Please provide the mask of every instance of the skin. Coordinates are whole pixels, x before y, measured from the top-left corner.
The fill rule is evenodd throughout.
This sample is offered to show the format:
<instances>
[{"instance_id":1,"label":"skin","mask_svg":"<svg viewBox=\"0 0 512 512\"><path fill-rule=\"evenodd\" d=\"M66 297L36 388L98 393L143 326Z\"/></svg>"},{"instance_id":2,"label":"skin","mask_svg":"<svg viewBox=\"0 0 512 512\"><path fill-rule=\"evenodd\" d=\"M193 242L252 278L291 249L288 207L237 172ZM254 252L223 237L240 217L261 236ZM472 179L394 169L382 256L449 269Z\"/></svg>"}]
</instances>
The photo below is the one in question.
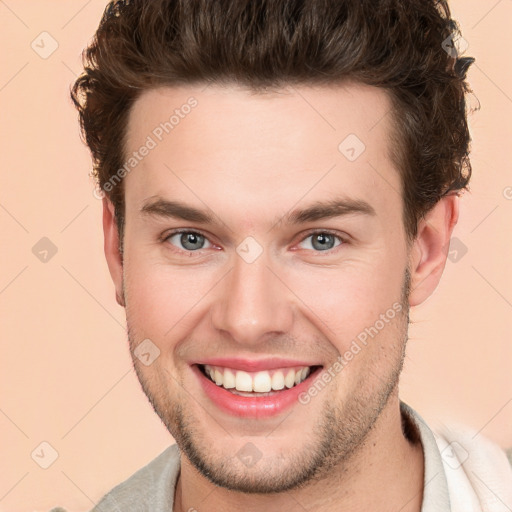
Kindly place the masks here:
<instances>
[{"instance_id":1,"label":"skin","mask_svg":"<svg viewBox=\"0 0 512 512\"><path fill-rule=\"evenodd\" d=\"M104 198L105 253L120 305L125 305L131 350L147 337L160 349L160 355L149 367L132 358L140 381L153 406L182 450L181 471L175 494L174 511L261 510L369 511L420 511L423 494L423 451L403 435L397 385L406 345L409 308L422 303L433 293L443 272L451 233L458 217L458 196L444 197L419 224L417 238L408 245L403 222L400 177L390 155L391 101L383 90L349 82L341 87L292 87L258 95L236 86L187 86L146 91L135 103L129 117L126 152L136 151L159 124L192 95L199 103L125 178L126 217L123 258L111 202ZM329 367L349 349L352 341L397 302L403 309L307 405L295 404L284 413L272 418L240 419L218 409L203 392L189 365L201 357L230 356L258 359L273 356L296 358ZM375 216L356 213L294 225L275 221L291 211L340 197L364 200L375 210ZM141 214L141 207L157 198L180 201L214 214L216 225ZM165 239L173 229L186 228L205 236L203 249L192 251L180 244L180 235ZM352 163L337 148L348 134L357 134L367 149ZM259 259L247 264L235 249L249 235L264 249ZM325 252L313 244L312 229L342 236ZM235 455L249 442L258 448L262 458L250 468ZM409 269L410 293L404 279Z\"/></svg>"}]
</instances>

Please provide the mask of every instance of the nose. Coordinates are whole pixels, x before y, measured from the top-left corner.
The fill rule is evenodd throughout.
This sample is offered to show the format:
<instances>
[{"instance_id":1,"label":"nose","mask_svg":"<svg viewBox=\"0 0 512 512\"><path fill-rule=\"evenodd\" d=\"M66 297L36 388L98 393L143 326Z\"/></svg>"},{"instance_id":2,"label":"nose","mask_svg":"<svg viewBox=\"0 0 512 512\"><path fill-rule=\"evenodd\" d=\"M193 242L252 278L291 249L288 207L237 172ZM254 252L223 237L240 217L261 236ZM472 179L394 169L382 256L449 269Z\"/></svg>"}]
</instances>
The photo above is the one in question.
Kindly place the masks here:
<instances>
[{"instance_id":1,"label":"nose","mask_svg":"<svg viewBox=\"0 0 512 512\"><path fill-rule=\"evenodd\" d=\"M235 254L233 267L217 288L217 294L212 310L212 319L213 327L224 334L228 334L233 341L243 345L251 346L260 343L271 335L283 334L291 331L293 316L293 294L287 287L276 271L271 268L264 252L256 261L249 263Z\"/></svg>"}]
</instances>

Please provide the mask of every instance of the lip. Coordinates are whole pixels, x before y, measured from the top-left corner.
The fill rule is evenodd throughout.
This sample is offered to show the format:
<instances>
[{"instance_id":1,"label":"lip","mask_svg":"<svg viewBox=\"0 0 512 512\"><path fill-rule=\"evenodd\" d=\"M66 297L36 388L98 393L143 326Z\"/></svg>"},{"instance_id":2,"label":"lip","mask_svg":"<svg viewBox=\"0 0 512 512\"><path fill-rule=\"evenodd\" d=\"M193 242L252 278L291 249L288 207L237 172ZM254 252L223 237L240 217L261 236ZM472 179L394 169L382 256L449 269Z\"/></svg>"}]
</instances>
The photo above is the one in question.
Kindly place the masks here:
<instances>
[{"instance_id":1,"label":"lip","mask_svg":"<svg viewBox=\"0 0 512 512\"><path fill-rule=\"evenodd\" d=\"M240 370L248 372L252 372L268 370L284 368L306 366L320 366L322 363L316 362L274 358L269 358L258 360L252 360L240 358L210 358L208 359L194 361L195 364L217 366L219 366L236 370Z\"/></svg>"},{"instance_id":2,"label":"lip","mask_svg":"<svg viewBox=\"0 0 512 512\"><path fill-rule=\"evenodd\" d=\"M277 415L297 403L299 395L308 389L314 379L322 369L322 367L317 368L301 383L291 388L276 392L272 395L256 397L248 397L236 395L227 390L222 387L217 385L204 375L198 365L195 364L190 367L199 380L201 386L205 393L215 405L225 412L238 417L245 418L266 418ZM308 365L297 364L297 366L312 366Z\"/></svg>"}]
</instances>

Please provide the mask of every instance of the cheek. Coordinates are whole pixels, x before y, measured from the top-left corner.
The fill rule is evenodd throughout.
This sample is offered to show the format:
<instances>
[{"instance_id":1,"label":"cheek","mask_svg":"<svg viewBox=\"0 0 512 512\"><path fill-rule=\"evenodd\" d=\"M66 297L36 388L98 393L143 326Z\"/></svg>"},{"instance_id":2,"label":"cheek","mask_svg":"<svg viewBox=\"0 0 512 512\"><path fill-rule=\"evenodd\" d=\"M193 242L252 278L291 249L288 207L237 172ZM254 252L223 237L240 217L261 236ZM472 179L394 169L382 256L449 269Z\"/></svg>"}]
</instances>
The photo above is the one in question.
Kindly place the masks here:
<instances>
[{"instance_id":1,"label":"cheek","mask_svg":"<svg viewBox=\"0 0 512 512\"><path fill-rule=\"evenodd\" d=\"M397 263L375 258L369 258L365 261L360 260L348 262L336 269L310 269L288 275L290 286L303 302L301 308L302 314L310 319L336 347L341 352L345 351L353 340L367 329L373 327L383 314L387 320L394 320L396 311L401 309L402 286L405 268ZM396 322L386 322L386 326Z\"/></svg>"},{"instance_id":2,"label":"cheek","mask_svg":"<svg viewBox=\"0 0 512 512\"><path fill-rule=\"evenodd\" d=\"M133 254L125 259L124 283L127 316L135 331L147 337L163 341L182 332L190 327L191 320L200 308L201 299L205 297L211 286L210 282L213 278L211 271L198 269L193 272L159 263L148 262L146 258Z\"/></svg>"}]
</instances>

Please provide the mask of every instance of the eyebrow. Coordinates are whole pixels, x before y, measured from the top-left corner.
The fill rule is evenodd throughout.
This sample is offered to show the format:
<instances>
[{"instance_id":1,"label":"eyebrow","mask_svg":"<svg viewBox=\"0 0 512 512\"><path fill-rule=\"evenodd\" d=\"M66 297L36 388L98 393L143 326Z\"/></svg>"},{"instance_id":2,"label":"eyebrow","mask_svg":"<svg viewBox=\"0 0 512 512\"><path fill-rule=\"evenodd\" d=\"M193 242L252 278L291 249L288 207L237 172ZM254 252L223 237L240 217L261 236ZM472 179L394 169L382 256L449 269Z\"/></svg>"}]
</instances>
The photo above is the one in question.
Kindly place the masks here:
<instances>
[{"instance_id":1,"label":"eyebrow","mask_svg":"<svg viewBox=\"0 0 512 512\"><path fill-rule=\"evenodd\" d=\"M303 209L296 209L276 219L274 225L279 224L286 224L297 225L329 218L337 217L352 214L358 214L370 216L376 216L376 211L370 204L360 199L338 198L326 202L318 201ZM198 209L179 201L171 201L160 198L156 198L145 203L141 209L142 216L148 216L164 218L171 218L208 225L213 225L217 223L215 216L210 211Z\"/></svg>"},{"instance_id":2,"label":"eyebrow","mask_svg":"<svg viewBox=\"0 0 512 512\"><path fill-rule=\"evenodd\" d=\"M359 214L371 216L376 216L376 211L370 204L365 201L360 199L340 198L324 202L318 201L304 209L300 210L294 210L284 216L280 222L291 224L300 224L330 218L352 214Z\"/></svg>"}]
</instances>

